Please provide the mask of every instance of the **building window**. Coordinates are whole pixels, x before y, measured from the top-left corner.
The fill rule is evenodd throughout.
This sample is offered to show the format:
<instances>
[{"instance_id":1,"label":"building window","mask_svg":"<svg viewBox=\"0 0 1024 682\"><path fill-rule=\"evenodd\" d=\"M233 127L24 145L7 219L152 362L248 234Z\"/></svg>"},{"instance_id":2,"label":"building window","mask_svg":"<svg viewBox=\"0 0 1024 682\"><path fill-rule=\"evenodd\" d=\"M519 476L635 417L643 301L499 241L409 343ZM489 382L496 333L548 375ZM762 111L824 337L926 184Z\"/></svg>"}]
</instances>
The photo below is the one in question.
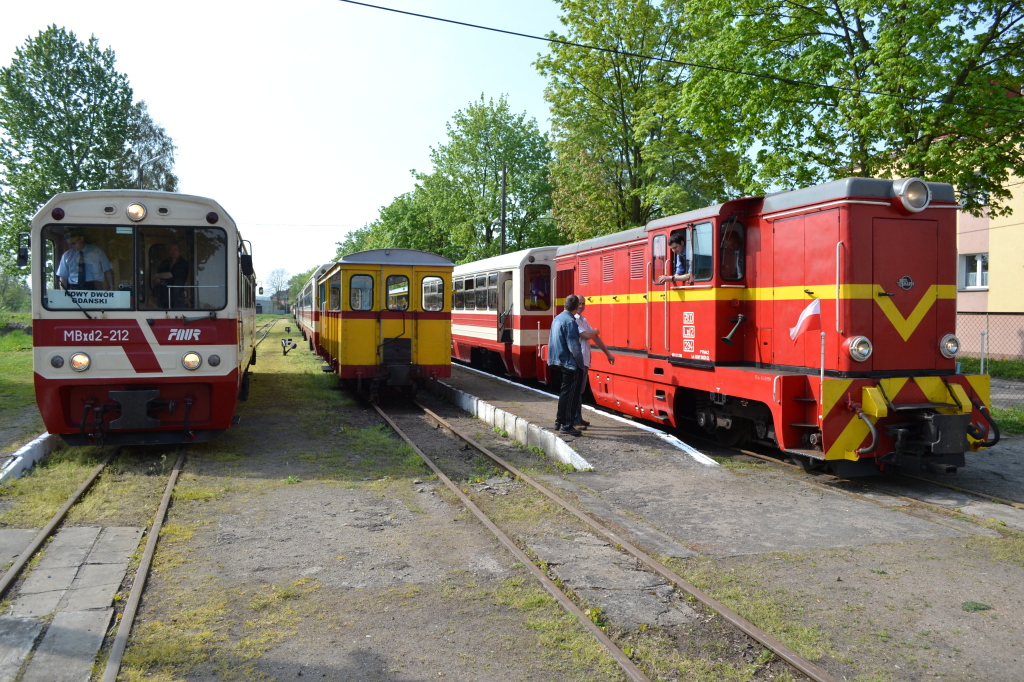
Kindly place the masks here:
<instances>
[{"instance_id":1,"label":"building window","mask_svg":"<svg viewBox=\"0 0 1024 682\"><path fill-rule=\"evenodd\" d=\"M960 256L961 285L961 289L988 289L988 253L983 254L968 254Z\"/></svg>"}]
</instances>

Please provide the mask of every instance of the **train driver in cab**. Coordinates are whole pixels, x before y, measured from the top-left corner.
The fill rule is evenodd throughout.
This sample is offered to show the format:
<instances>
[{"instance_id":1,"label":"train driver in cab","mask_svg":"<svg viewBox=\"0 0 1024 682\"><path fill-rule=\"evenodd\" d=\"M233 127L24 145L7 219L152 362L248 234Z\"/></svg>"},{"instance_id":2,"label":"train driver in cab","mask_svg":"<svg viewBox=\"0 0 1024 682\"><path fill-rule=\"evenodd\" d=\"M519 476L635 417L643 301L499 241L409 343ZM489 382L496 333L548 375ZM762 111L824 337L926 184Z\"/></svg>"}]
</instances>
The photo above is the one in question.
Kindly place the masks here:
<instances>
[{"instance_id":1,"label":"train driver in cab","mask_svg":"<svg viewBox=\"0 0 1024 682\"><path fill-rule=\"evenodd\" d=\"M686 245L686 230L680 230L675 232L670 236L668 244L669 248L673 255L672 260L672 274L660 275L657 281L660 284L672 282L684 282L689 278L690 270L690 260Z\"/></svg>"},{"instance_id":2,"label":"train driver in cab","mask_svg":"<svg viewBox=\"0 0 1024 682\"><path fill-rule=\"evenodd\" d=\"M743 278L743 238L739 227L733 224L725 225L722 235L722 241L720 247L720 274L723 279L735 281Z\"/></svg>"},{"instance_id":3,"label":"train driver in cab","mask_svg":"<svg viewBox=\"0 0 1024 682\"><path fill-rule=\"evenodd\" d=\"M86 243L84 232L77 228L70 228L65 235L70 248L62 254L56 273L64 290L102 290L104 283L109 291L115 287L112 266L103 249L98 246Z\"/></svg>"}]
</instances>

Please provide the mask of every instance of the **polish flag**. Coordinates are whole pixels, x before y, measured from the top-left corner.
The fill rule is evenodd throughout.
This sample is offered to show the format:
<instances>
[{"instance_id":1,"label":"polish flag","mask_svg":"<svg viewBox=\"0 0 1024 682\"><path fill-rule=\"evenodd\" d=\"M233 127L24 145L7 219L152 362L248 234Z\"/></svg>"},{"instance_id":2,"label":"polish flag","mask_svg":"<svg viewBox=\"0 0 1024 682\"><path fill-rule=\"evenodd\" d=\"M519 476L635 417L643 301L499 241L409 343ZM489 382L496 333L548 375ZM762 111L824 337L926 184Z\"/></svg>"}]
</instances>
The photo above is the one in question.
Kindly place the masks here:
<instances>
[{"instance_id":1,"label":"polish flag","mask_svg":"<svg viewBox=\"0 0 1024 682\"><path fill-rule=\"evenodd\" d=\"M790 337L795 342L798 337L805 332L812 329L821 330L820 299L814 299L801 313L795 327L790 328Z\"/></svg>"}]
</instances>

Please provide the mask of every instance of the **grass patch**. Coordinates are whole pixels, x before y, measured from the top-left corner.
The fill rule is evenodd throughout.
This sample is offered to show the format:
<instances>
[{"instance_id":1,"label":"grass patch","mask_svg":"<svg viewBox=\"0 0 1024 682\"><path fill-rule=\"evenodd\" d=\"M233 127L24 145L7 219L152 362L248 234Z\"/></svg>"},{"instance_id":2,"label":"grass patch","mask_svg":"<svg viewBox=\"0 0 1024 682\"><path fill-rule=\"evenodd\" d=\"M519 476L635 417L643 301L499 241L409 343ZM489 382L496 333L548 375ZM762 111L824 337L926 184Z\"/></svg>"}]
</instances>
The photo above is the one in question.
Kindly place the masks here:
<instances>
[{"instance_id":1,"label":"grass patch","mask_svg":"<svg viewBox=\"0 0 1024 682\"><path fill-rule=\"evenodd\" d=\"M996 359L986 358L986 373L993 377L1024 381L1024 360L1014 359ZM980 373L980 357L973 357L962 356L957 358L961 365L961 371L965 374L975 374Z\"/></svg>"},{"instance_id":2,"label":"grass patch","mask_svg":"<svg viewBox=\"0 0 1024 682\"><path fill-rule=\"evenodd\" d=\"M4 413L25 408L34 404L33 358L31 347L31 337L26 337L21 331L0 337L0 418L3 418ZM18 335L28 339L27 348L19 350L14 348L10 339ZM22 343L15 340L14 342L20 349Z\"/></svg>"},{"instance_id":3,"label":"grass patch","mask_svg":"<svg viewBox=\"0 0 1024 682\"><path fill-rule=\"evenodd\" d=\"M833 653L827 637L817 626L809 627L798 623L794 611L798 600L779 590L770 591L760 586L758 575L744 572L744 568L725 570L712 559L703 557L690 559L666 559L665 563L702 590L708 592L741 615L778 638L801 655L810 660L816 660Z\"/></svg>"},{"instance_id":4,"label":"grass patch","mask_svg":"<svg viewBox=\"0 0 1024 682\"><path fill-rule=\"evenodd\" d=\"M991 411L993 417L1001 432L1005 433L1016 434L1024 433L1024 407L1020 406L1011 406L1008 408L993 407Z\"/></svg>"},{"instance_id":5,"label":"grass patch","mask_svg":"<svg viewBox=\"0 0 1024 682\"><path fill-rule=\"evenodd\" d=\"M74 448L62 447L44 459L22 477L11 481L0 489L0 498L11 503L12 507L0 515L0 526L27 528L44 526L108 453L100 448Z\"/></svg>"}]
</instances>

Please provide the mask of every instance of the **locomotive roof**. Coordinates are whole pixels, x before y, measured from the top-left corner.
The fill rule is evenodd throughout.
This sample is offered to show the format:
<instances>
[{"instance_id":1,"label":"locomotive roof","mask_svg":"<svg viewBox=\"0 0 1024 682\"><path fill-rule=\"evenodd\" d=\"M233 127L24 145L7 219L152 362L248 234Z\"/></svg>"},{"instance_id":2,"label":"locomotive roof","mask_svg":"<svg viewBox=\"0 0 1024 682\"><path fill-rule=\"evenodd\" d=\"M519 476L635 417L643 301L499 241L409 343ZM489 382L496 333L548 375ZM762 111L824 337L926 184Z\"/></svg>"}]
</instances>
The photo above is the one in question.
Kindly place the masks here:
<instances>
[{"instance_id":1,"label":"locomotive roof","mask_svg":"<svg viewBox=\"0 0 1024 682\"><path fill-rule=\"evenodd\" d=\"M528 262L529 257L532 256L536 259L543 259L551 257L557 248L553 246L529 248L472 262L459 265L454 269L454 274L459 275L471 272L477 272L487 270L497 270L518 269Z\"/></svg>"},{"instance_id":2,"label":"locomotive roof","mask_svg":"<svg viewBox=\"0 0 1024 682\"><path fill-rule=\"evenodd\" d=\"M559 247L555 257L559 257L586 250L596 249L615 244L645 238L646 227L638 227L616 233L593 238L580 242Z\"/></svg>"},{"instance_id":3,"label":"locomotive roof","mask_svg":"<svg viewBox=\"0 0 1024 682\"><path fill-rule=\"evenodd\" d=\"M455 266L452 261L436 254L412 249L392 248L388 249L374 249L348 254L336 262L340 264L356 263L365 264L448 266Z\"/></svg>"},{"instance_id":4,"label":"locomotive roof","mask_svg":"<svg viewBox=\"0 0 1024 682\"><path fill-rule=\"evenodd\" d=\"M890 200L896 197L895 180L850 177L807 188L781 192L764 196L762 213L770 213L791 208L846 198L870 198ZM951 203L956 201L952 184L928 182L933 201Z\"/></svg>"}]
</instances>

